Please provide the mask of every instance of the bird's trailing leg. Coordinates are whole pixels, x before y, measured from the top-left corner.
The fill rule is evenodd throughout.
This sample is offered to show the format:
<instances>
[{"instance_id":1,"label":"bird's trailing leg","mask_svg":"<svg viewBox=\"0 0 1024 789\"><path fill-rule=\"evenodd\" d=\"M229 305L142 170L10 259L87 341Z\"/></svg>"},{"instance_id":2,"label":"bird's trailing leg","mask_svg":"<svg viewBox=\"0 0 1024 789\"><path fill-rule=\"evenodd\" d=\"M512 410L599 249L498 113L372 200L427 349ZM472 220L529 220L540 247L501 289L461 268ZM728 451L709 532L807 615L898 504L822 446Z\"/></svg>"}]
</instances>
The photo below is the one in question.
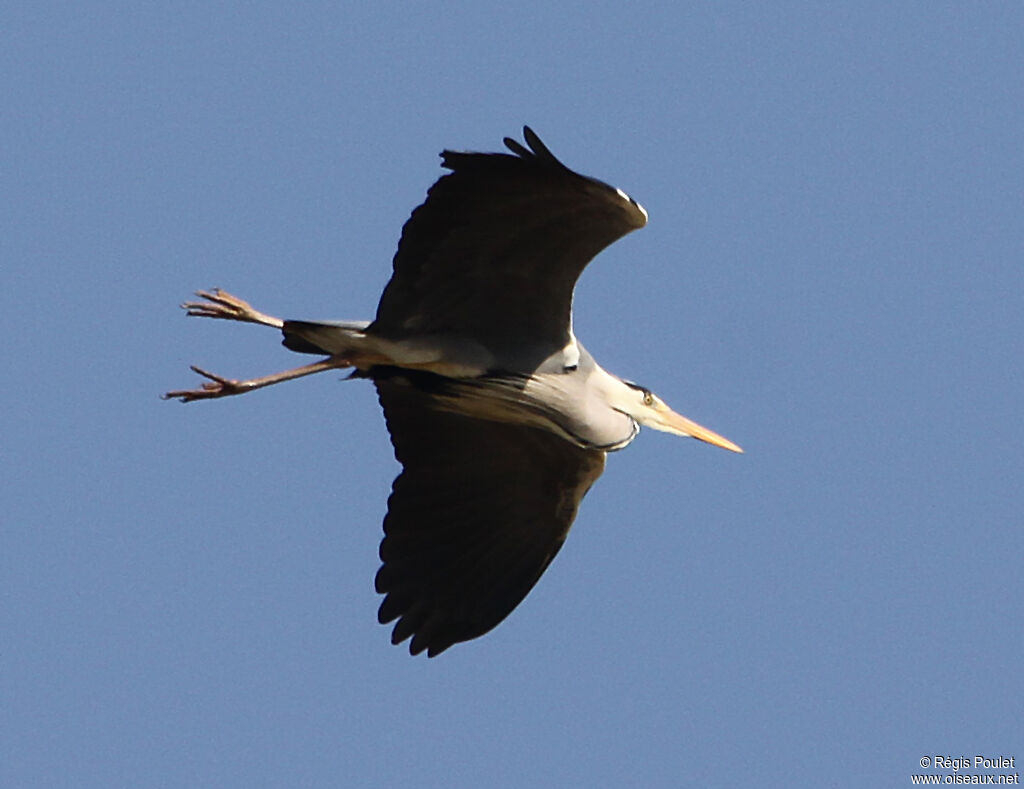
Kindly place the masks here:
<instances>
[{"instance_id":1,"label":"bird's trailing leg","mask_svg":"<svg viewBox=\"0 0 1024 789\"><path fill-rule=\"evenodd\" d=\"M195 295L206 301L186 302L181 305L189 316L205 317L260 324L279 329L283 327L284 321L279 318L267 315L256 310L246 302L218 288L211 291L197 291Z\"/></svg>"},{"instance_id":2,"label":"bird's trailing leg","mask_svg":"<svg viewBox=\"0 0 1024 789\"><path fill-rule=\"evenodd\" d=\"M217 398L241 394L278 383L310 375L332 369L340 369L352 366L348 361L337 357L330 357L320 361L274 374L256 378L243 380L227 379L204 370L196 366L190 366L193 371L209 380L196 389L171 391L164 394L162 399L178 399L185 403L197 400Z\"/></svg>"},{"instance_id":3,"label":"bird's trailing leg","mask_svg":"<svg viewBox=\"0 0 1024 789\"><path fill-rule=\"evenodd\" d=\"M352 363L342 356L334 355L317 362L266 376L243 380L225 378L193 365L191 369L208 380L195 389L170 391L163 395L163 399L178 399L184 402L237 395L282 382L329 370L351 367ZM283 329L284 323L282 319L262 313L243 300L217 288L210 291L197 291L196 295L204 301L185 302L181 306L189 316L204 317L253 323L279 329Z\"/></svg>"}]
</instances>

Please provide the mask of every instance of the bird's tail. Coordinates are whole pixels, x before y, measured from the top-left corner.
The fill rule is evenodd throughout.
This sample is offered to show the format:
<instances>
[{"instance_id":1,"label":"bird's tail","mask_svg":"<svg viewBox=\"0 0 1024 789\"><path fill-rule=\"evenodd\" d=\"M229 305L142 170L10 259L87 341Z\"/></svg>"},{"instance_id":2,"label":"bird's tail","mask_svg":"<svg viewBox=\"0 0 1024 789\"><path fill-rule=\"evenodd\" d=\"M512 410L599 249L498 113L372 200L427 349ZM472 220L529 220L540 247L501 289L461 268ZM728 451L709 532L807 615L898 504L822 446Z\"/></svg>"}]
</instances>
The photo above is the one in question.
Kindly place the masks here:
<instances>
[{"instance_id":1,"label":"bird's tail","mask_svg":"<svg viewBox=\"0 0 1024 789\"><path fill-rule=\"evenodd\" d=\"M487 350L473 343L444 337L429 336L406 339L390 339L365 331L370 324L366 321L349 321L315 322L288 320L282 324L283 343L288 349L301 353L319 354L346 360L348 364L364 371L374 367L395 367L429 372L454 378L475 377L485 374L493 361Z\"/></svg>"},{"instance_id":2,"label":"bird's tail","mask_svg":"<svg viewBox=\"0 0 1024 789\"><path fill-rule=\"evenodd\" d=\"M286 320L282 327L283 345L294 352L336 356L344 356L365 351L367 340L364 330L369 325L369 321L341 321L315 322Z\"/></svg>"}]
</instances>

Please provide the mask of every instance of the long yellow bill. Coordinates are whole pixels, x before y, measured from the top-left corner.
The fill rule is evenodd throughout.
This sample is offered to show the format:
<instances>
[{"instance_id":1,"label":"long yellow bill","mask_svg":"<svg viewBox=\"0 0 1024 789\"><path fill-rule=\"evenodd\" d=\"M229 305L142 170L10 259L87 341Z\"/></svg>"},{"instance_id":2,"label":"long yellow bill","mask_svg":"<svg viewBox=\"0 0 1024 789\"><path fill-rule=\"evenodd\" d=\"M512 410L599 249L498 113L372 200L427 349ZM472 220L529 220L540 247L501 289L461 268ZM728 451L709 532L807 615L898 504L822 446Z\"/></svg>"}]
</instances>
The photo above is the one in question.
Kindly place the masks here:
<instances>
[{"instance_id":1,"label":"long yellow bill","mask_svg":"<svg viewBox=\"0 0 1024 789\"><path fill-rule=\"evenodd\" d=\"M667 408L665 413L660 415L666 427L680 435L689 436L724 449L739 453L743 453L742 449L734 443L718 434Z\"/></svg>"}]
</instances>

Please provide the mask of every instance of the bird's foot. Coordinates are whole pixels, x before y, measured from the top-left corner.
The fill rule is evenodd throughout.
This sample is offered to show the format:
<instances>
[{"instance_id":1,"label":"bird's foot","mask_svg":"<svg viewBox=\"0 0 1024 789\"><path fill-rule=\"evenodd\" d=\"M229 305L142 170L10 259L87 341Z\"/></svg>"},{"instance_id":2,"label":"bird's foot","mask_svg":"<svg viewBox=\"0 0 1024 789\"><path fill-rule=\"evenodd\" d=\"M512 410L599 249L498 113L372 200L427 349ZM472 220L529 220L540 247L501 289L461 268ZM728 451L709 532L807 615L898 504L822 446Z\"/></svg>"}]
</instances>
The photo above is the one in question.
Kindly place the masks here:
<instances>
[{"instance_id":1,"label":"bird's foot","mask_svg":"<svg viewBox=\"0 0 1024 789\"><path fill-rule=\"evenodd\" d=\"M205 317L255 323L281 329L284 321L276 317L267 315L255 309L245 301L215 287L212 291L198 291L194 294L205 301L185 302L180 306L187 311L188 316ZM212 378L216 382L218 379L206 373L197 371Z\"/></svg>"},{"instance_id":2,"label":"bird's foot","mask_svg":"<svg viewBox=\"0 0 1024 789\"><path fill-rule=\"evenodd\" d=\"M342 357L329 357L322 360L296 368L265 376L243 380L227 379L204 370L196 366L190 366L193 371L209 380L196 389L172 391L164 394L163 399L178 399L185 403L197 400L212 399L241 394L282 382L334 369L343 369L352 366L351 362Z\"/></svg>"},{"instance_id":3,"label":"bird's foot","mask_svg":"<svg viewBox=\"0 0 1024 789\"><path fill-rule=\"evenodd\" d=\"M212 399L244 393L256 388L251 381L240 381L219 376L192 365L191 369L196 373L210 380L202 384L198 389L170 391L162 395L162 399L177 399L185 403L205 399Z\"/></svg>"}]
</instances>

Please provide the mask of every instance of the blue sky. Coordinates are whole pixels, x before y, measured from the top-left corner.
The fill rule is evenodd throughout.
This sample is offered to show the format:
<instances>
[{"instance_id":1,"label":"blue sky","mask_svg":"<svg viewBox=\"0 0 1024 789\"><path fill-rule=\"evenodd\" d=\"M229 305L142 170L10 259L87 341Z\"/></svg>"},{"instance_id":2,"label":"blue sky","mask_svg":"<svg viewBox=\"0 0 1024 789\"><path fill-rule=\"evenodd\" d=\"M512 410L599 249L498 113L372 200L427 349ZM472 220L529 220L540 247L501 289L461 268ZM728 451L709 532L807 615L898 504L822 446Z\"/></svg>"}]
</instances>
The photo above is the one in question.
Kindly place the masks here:
<instances>
[{"instance_id":1,"label":"blue sky","mask_svg":"<svg viewBox=\"0 0 1024 789\"><path fill-rule=\"evenodd\" d=\"M1024 757L1021 719L1024 389L1024 8L1015 3L546 3L14 3L1 20L0 295L6 376L1 392L3 549L0 553L0 784L13 787L208 786L892 786L908 784L923 755ZM624 188L650 211L651 224L608 250L586 271L576 295L576 333L607 369L650 387L676 409L743 445L743 457L648 430L615 456L584 504L565 548L527 600L492 634L429 661L390 646L372 586L385 499L397 469L371 387L326 374L235 399L182 406L157 395L193 383L189 363L241 378L300 363L261 328L184 319L176 305L197 288L221 286L273 314L299 318L372 317L402 223L436 177L442 147L493 150L528 122L569 166Z\"/></svg>"}]
</instances>

